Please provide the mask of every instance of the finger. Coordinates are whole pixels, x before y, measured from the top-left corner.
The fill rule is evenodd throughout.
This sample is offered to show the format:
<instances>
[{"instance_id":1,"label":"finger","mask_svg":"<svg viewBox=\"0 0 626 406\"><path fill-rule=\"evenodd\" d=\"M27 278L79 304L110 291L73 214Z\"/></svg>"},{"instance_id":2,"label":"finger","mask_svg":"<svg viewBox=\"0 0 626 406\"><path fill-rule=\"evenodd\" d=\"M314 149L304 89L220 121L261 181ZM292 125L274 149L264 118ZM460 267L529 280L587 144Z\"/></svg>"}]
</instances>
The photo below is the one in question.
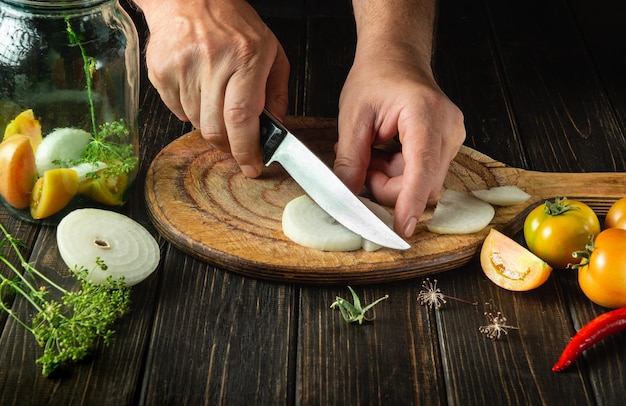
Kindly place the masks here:
<instances>
[{"instance_id":1,"label":"finger","mask_svg":"<svg viewBox=\"0 0 626 406\"><path fill-rule=\"evenodd\" d=\"M369 113L361 113L361 115L353 115L348 112L344 114L340 111L338 122L338 131L339 135L336 147L336 156L333 169L335 173L346 185L351 190L356 193L361 189L365 182L367 171L371 156L371 149L373 133L373 124L375 120L373 112L367 110Z\"/></svg>"},{"instance_id":2,"label":"finger","mask_svg":"<svg viewBox=\"0 0 626 406\"><path fill-rule=\"evenodd\" d=\"M189 119L185 113L180 100L180 91L177 80L169 74L163 74L161 70L152 67L150 55L152 55L149 47L146 52L146 61L149 81L153 84L163 102L173 114L182 121L189 121Z\"/></svg>"},{"instance_id":3,"label":"finger","mask_svg":"<svg viewBox=\"0 0 626 406\"><path fill-rule=\"evenodd\" d=\"M404 237L410 237L413 233L418 220L426 206L433 190L437 188L436 185L440 184L441 146L440 138L436 136L430 136L429 131L422 128L420 132L404 138L403 153L405 164L402 181L395 208L395 222L394 226L398 232L402 233Z\"/></svg>"},{"instance_id":4,"label":"finger","mask_svg":"<svg viewBox=\"0 0 626 406\"><path fill-rule=\"evenodd\" d=\"M253 178L260 175L263 167L262 156L262 151L260 143L260 134L259 117L264 107L265 101L265 85L269 71L258 70L254 71L237 71L231 78L226 87L224 102L224 121L231 153L245 176Z\"/></svg>"},{"instance_id":5,"label":"finger","mask_svg":"<svg viewBox=\"0 0 626 406\"><path fill-rule=\"evenodd\" d=\"M278 44L277 54L267 79L265 107L280 120L284 120L288 107L288 91L290 68L290 64L282 46Z\"/></svg>"}]
</instances>

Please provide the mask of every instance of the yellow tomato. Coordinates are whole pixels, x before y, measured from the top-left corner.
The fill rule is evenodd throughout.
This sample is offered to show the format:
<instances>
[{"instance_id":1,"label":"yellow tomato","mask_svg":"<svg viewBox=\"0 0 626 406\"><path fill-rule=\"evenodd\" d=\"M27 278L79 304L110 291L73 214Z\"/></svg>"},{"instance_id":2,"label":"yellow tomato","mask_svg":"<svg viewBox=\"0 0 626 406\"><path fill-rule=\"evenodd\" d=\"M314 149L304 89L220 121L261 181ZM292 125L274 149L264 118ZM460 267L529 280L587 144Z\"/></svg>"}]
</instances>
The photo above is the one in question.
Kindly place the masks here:
<instances>
[{"instance_id":1,"label":"yellow tomato","mask_svg":"<svg viewBox=\"0 0 626 406\"><path fill-rule=\"evenodd\" d=\"M27 208L29 204L31 191L37 179L37 173L34 154L28 137L21 135L15 135L3 141L0 145L0 194L8 204L15 208L20 209Z\"/></svg>"},{"instance_id":2,"label":"yellow tomato","mask_svg":"<svg viewBox=\"0 0 626 406\"><path fill-rule=\"evenodd\" d=\"M552 268L544 261L515 241L495 229L491 229L484 241L480 255L481 266L486 276L497 285L503 288L514 291L526 291L536 288L545 283L551 274Z\"/></svg>"},{"instance_id":3,"label":"yellow tomato","mask_svg":"<svg viewBox=\"0 0 626 406\"><path fill-rule=\"evenodd\" d=\"M36 152L39 145L42 141L42 135L41 126L38 120L34 116L33 110L29 109L22 112L15 117L6 127L3 140L15 135L24 135L29 138L33 152Z\"/></svg>"},{"instance_id":4,"label":"yellow tomato","mask_svg":"<svg viewBox=\"0 0 626 406\"><path fill-rule=\"evenodd\" d=\"M118 176L106 176L103 169L103 171L98 172L98 178L90 178L80 183L78 192L97 202L112 206L122 206L125 202L127 185L127 176L123 173Z\"/></svg>"},{"instance_id":5,"label":"yellow tomato","mask_svg":"<svg viewBox=\"0 0 626 406\"><path fill-rule=\"evenodd\" d=\"M43 177L38 179L33 189L31 197L30 206L31 216L35 219L40 219L48 217L56 213L65 208L76 194L78 190L78 175L76 171L66 168L57 168L45 171Z\"/></svg>"},{"instance_id":6,"label":"yellow tomato","mask_svg":"<svg viewBox=\"0 0 626 406\"><path fill-rule=\"evenodd\" d=\"M524 221L524 233L526 244L532 252L555 268L560 269L566 268L568 264L577 262L572 256L572 252L584 250L590 235L597 235L601 230L600 223L597 216L591 208L583 202L557 197L554 202L548 201L532 210Z\"/></svg>"},{"instance_id":7,"label":"yellow tomato","mask_svg":"<svg viewBox=\"0 0 626 406\"><path fill-rule=\"evenodd\" d=\"M583 260L582 264L578 269L578 277L580 288L590 300L599 305L610 308L626 307L626 230L618 228L611 228L603 231L594 238L592 246L588 251L588 259Z\"/></svg>"}]
</instances>

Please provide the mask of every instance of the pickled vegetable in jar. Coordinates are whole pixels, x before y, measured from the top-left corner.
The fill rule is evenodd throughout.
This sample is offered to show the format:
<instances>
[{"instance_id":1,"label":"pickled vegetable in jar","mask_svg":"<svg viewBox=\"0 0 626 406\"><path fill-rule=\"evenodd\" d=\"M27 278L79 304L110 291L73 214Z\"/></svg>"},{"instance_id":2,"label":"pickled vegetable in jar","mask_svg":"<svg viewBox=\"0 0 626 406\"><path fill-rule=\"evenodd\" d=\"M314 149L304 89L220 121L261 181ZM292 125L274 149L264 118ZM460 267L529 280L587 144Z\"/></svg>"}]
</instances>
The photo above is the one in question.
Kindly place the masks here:
<instances>
[{"instance_id":1,"label":"pickled vegetable in jar","mask_svg":"<svg viewBox=\"0 0 626 406\"><path fill-rule=\"evenodd\" d=\"M127 201L138 170L138 125L139 49L137 33L131 19L116 0L0 0L0 132L0 199L11 214L25 220L56 224L68 211L81 207L119 208Z\"/></svg>"}]
</instances>

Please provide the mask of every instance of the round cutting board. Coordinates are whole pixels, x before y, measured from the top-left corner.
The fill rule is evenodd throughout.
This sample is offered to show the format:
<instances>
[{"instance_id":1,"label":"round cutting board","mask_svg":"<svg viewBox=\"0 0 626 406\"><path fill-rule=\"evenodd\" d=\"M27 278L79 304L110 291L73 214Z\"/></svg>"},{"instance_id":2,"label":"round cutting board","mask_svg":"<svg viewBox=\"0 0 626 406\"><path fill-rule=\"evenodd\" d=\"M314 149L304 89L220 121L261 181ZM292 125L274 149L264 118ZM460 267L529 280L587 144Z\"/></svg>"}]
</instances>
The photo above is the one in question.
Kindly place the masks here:
<instances>
[{"instance_id":1,"label":"round cutting board","mask_svg":"<svg viewBox=\"0 0 626 406\"><path fill-rule=\"evenodd\" d=\"M520 229L526 214L536 205L557 195L584 200L600 213L604 213L613 202L626 194L626 173L591 173L583 174L534 172L509 167L467 147L463 147L451 165L445 184L446 188L467 192L501 185L516 185L531 195L531 199L519 205L496 208L496 214L490 226L477 233L465 235L441 235L430 233L425 226L432 216L433 208L427 208L409 242L413 248L402 252L385 248L373 252L324 252L296 245L282 233L281 218L285 203L304 193L278 163L271 164L258 179L248 179L242 175L231 156L216 150L195 131L176 139L156 156L147 173L145 195L149 215L160 234L176 247L197 258L231 271L254 277L284 282L315 284L361 284L403 280L456 268L470 261L480 249L482 241L492 226L510 234ZM302 117L289 117L284 124L330 166L333 160L333 148L336 141L336 121Z\"/></svg>"}]
</instances>

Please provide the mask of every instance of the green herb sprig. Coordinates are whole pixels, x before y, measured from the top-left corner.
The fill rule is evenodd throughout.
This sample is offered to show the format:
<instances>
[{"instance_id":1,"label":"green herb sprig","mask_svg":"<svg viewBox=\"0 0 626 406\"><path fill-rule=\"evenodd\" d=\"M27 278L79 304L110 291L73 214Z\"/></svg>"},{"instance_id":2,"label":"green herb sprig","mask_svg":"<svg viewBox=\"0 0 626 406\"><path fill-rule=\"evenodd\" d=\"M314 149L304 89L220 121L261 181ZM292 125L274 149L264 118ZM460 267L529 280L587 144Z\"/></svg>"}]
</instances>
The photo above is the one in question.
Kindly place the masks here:
<instances>
[{"instance_id":1,"label":"green herb sprig","mask_svg":"<svg viewBox=\"0 0 626 406\"><path fill-rule=\"evenodd\" d=\"M10 278L0 274L0 308L32 334L37 342L43 349L43 354L35 361L42 366L42 375L47 376L69 363L80 361L94 351L100 339L108 346L115 333L112 327L115 321L130 311L130 287L126 287L122 278L115 280L110 276L103 285L95 285L86 279L87 270L80 268L72 271L80 282L80 289L75 291L67 290L52 281L26 261L20 250L24 246L22 242L9 234L4 226L0 224L4 237L0 243L0 249L4 250L8 246L16 253L20 266L14 266L4 253L0 253L0 259L15 276ZM4 301L4 295L15 294L27 300L36 313L30 323L20 318ZM50 288L58 291L62 296L60 301L50 299ZM95 258L95 264L102 269L107 268L100 258ZM41 281L44 285L39 286L35 281Z\"/></svg>"},{"instance_id":2,"label":"green herb sprig","mask_svg":"<svg viewBox=\"0 0 626 406\"><path fill-rule=\"evenodd\" d=\"M343 318L348 323L357 322L361 324L365 321L371 321L375 318L367 318L365 315L367 311L383 300L387 299L388 295L383 296L372 303L363 308L359 298L355 291L349 286L348 286L353 298L353 304L340 297L336 297L335 302L331 304L330 308L339 308Z\"/></svg>"},{"instance_id":3,"label":"green herb sprig","mask_svg":"<svg viewBox=\"0 0 626 406\"><path fill-rule=\"evenodd\" d=\"M123 173L129 173L136 167L138 160L131 144L121 144L113 139L125 139L130 133L124 120L115 121L98 126L96 119L92 80L96 69L96 59L88 55L82 43L82 39L72 28L69 18L65 18L69 43L78 46L83 60L83 68L86 80L86 85L92 128L92 138L83 151L79 159L66 162L55 162L64 166L75 165L83 163L96 164L103 161L107 166L103 173L105 177L116 177ZM98 177L95 173L89 177Z\"/></svg>"}]
</instances>

